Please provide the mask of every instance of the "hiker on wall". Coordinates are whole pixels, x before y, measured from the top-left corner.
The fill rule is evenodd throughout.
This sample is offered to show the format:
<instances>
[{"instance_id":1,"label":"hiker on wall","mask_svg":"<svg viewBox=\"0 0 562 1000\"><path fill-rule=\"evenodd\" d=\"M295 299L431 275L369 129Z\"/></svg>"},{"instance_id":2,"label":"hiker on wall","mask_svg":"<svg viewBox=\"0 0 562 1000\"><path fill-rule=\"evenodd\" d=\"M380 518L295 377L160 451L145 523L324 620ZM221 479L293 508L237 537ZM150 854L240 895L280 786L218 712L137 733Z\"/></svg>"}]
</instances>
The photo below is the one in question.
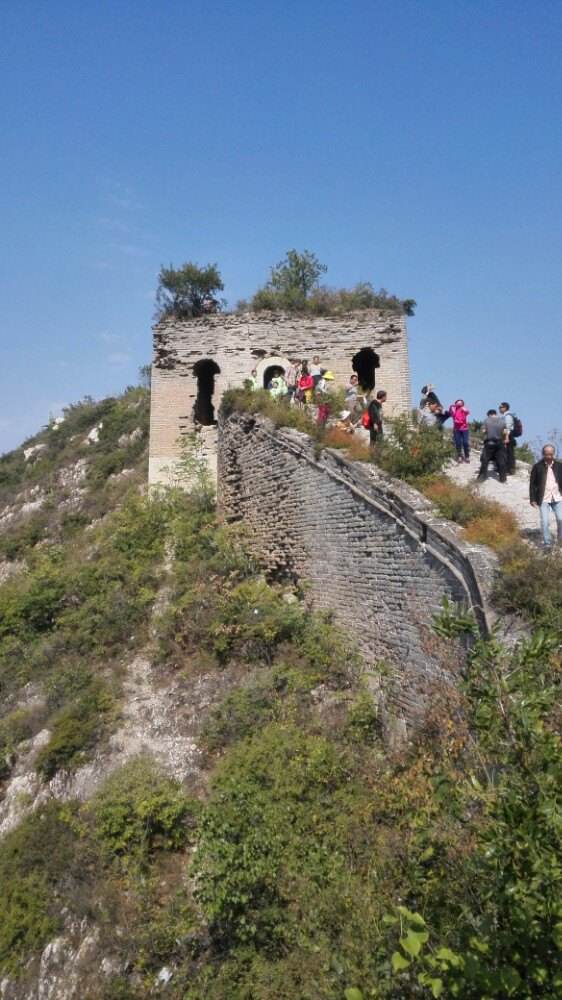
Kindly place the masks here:
<instances>
[{"instance_id":1,"label":"hiker on wall","mask_svg":"<svg viewBox=\"0 0 562 1000\"><path fill-rule=\"evenodd\" d=\"M370 446L375 447L376 443L382 439L383 435L383 406L387 399L387 394L385 390L378 390L375 397L370 403L367 411L369 423Z\"/></svg>"},{"instance_id":2,"label":"hiker on wall","mask_svg":"<svg viewBox=\"0 0 562 1000\"><path fill-rule=\"evenodd\" d=\"M554 513L556 519L558 543L562 543L562 462L555 459L555 447L549 443L542 447L542 457L532 468L530 478L530 505L539 508L541 525L543 536L543 543L545 547L549 547L551 543L549 521L550 511Z\"/></svg>"},{"instance_id":3,"label":"hiker on wall","mask_svg":"<svg viewBox=\"0 0 562 1000\"><path fill-rule=\"evenodd\" d=\"M515 415L511 413L509 402L503 402L499 404L499 411L505 420L508 437L505 442L507 473L512 476L516 470L515 450L516 442L516 437L521 435L522 431L521 423Z\"/></svg>"},{"instance_id":4,"label":"hiker on wall","mask_svg":"<svg viewBox=\"0 0 562 1000\"><path fill-rule=\"evenodd\" d=\"M484 445L482 449L480 470L477 478L478 482L486 481L489 461L495 461L497 468L500 482L505 483L507 478L506 459L506 450L505 445L507 437L506 423L503 417L499 415L495 409L489 409L483 425Z\"/></svg>"},{"instance_id":5,"label":"hiker on wall","mask_svg":"<svg viewBox=\"0 0 562 1000\"><path fill-rule=\"evenodd\" d=\"M463 399L457 399L449 408L449 413L453 421L453 439L457 454L457 463L470 462L470 448L468 423L467 419L470 412L465 406Z\"/></svg>"}]
</instances>

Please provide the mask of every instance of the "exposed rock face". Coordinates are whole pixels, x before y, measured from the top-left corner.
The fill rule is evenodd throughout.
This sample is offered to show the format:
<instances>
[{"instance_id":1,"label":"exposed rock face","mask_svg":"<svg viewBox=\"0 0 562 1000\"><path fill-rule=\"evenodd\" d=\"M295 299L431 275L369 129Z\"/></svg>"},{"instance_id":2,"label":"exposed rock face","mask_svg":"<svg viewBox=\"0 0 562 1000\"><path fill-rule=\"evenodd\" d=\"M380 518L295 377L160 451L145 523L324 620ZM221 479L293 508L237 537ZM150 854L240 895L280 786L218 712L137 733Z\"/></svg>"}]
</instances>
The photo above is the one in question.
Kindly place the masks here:
<instances>
[{"instance_id":1,"label":"exposed rock face","mask_svg":"<svg viewBox=\"0 0 562 1000\"><path fill-rule=\"evenodd\" d=\"M25 461L27 462L33 458L37 457L46 447L46 443L39 443L26 449L25 448L23 453Z\"/></svg>"}]
</instances>

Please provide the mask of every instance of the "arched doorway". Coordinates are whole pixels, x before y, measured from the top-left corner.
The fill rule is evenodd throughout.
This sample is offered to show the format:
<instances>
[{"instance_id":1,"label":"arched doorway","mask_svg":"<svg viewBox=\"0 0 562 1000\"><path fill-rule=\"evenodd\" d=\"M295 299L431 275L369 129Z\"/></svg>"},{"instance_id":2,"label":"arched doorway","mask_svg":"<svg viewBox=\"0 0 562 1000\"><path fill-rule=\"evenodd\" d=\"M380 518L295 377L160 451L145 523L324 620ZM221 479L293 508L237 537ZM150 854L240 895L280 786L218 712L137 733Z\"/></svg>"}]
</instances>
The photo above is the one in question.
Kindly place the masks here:
<instances>
[{"instance_id":1,"label":"arched doorway","mask_svg":"<svg viewBox=\"0 0 562 1000\"><path fill-rule=\"evenodd\" d=\"M273 376L279 374L284 374L289 366L289 360L281 356L270 356L261 359L256 366L256 376L257 382L260 387L266 388Z\"/></svg>"},{"instance_id":2,"label":"arched doorway","mask_svg":"<svg viewBox=\"0 0 562 1000\"><path fill-rule=\"evenodd\" d=\"M380 367L380 362L378 354L370 347L364 347L353 356L352 361L352 369L356 372L360 386L366 393L375 388L375 370Z\"/></svg>"},{"instance_id":3,"label":"arched doorway","mask_svg":"<svg viewBox=\"0 0 562 1000\"><path fill-rule=\"evenodd\" d=\"M197 394L193 408L194 420L203 426L210 426L216 422L214 408L212 400L215 384L215 375L220 374L220 367L211 359L202 359L194 364L193 373L197 379Z\"/></svg>"}]
</instances>

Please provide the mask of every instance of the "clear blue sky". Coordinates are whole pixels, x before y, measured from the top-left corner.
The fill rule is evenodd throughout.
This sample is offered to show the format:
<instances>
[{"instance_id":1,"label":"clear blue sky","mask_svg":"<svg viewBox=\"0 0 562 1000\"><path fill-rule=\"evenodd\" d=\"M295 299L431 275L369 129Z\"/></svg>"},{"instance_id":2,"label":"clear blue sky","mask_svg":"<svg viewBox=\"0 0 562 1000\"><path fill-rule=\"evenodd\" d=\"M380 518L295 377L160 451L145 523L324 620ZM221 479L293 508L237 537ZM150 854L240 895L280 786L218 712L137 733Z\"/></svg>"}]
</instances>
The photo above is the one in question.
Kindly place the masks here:
<instances>
[{"instance_id":1,"label":"clear blue sky","mask_svg":"<svg viewBox=\"0 0 562 1000\"><path fill-rule=\"evenodd\" d=\"M527 437L561 426L562 204L562 1L554 0L286 0L281 4L258 0L83 0L21 0L0 5L1 180L2 260L0 451L14 446L67 403L87 394L102 396L135 381L138 366L149 361L154 289L161 264L218 261L230 303L251 294L289 247L313 249L328 266L327 282L341 286L365 279L420 304L409 326L414 399L422 382L434 381L445 402L462 395L475 416L506 397L524 420Z\"/></svg>"}]
</instances>

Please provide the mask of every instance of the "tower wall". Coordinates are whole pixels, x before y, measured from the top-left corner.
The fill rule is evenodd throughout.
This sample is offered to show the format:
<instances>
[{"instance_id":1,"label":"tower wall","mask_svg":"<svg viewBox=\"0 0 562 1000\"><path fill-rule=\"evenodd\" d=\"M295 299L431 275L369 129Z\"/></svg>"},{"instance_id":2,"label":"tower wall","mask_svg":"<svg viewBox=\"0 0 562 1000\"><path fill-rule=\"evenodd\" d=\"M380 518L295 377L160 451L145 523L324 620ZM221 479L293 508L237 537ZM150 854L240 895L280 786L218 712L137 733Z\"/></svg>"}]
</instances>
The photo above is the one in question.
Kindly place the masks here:
<instances>
[{"instance_id":1,"label":"tower wall","mask_svg":"<svg viewBox=\"0 0 562 1000\"><path fill-rule=\"evenodd\" d=\"M194 406L197 395L197 378L193 368L200 360L209 359L221 369L216 376L213 403L217 416L222 394L229 388L241 387L254 367L269 358L306 358L310 361L313 355L319 355L322 364L334 373L336 387L347 387L352 369L352 357L363 347L372 347L380 357L380 367L376 372L376 387L388 390L387 413L392 417L410 409L410 383L405 318L402 314L366 310L341 316L307 317L272 313L218 314L187 320L165 319L154 328L149 475L150 483L172 482L174 466L180 456L179 441L182 435L198 429L211 467L216 470L216 425L199 427L194 420Z\"/></svg>"}]
</instances>

